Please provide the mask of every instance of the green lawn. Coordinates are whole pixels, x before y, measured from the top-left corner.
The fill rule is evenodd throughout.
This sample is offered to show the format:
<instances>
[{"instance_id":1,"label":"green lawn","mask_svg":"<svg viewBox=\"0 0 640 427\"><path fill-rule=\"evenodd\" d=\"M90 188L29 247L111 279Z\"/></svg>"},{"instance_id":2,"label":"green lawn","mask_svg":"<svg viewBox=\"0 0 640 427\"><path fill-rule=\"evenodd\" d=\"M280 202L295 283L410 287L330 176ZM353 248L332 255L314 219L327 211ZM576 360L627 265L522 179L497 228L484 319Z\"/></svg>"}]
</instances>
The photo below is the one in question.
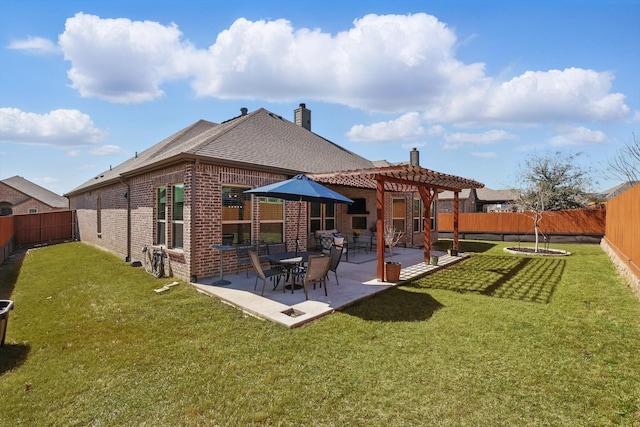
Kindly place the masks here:
<instances>
[{"instance_id":1,"label":"green lawn","mask_svg":"<svg viewBox=\"0 0 640 427\"><path fill-rule=\"evenodd\" d=\"M574 253L567 258L539 259L505 254L501 242L465 242L462 250L474 251L470 260L390 291L294 330L256 319L196 291L183 283L160 295L152 290L172 281L156 278L106 253L81 243L70 243L30 251L21 264L5 265L0 272L0 298L10 296L16 304L10 315L6 346L0 349L0 418L6 426L130 426L284 425L387 426L444 425L467 426L640 426L640 304L598 245L555 245Z\"/></svg>"}]
</instances>

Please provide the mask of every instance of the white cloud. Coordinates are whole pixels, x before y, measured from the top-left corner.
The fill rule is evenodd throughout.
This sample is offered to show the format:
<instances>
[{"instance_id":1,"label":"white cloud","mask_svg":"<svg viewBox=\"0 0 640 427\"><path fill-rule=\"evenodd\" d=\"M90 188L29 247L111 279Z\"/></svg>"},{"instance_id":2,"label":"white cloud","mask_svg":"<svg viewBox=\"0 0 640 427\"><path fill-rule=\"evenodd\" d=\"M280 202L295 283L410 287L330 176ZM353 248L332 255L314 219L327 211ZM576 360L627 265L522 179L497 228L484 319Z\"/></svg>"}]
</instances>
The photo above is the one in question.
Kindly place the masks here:
<instances>
[{"instance_id":1,"label":"white cloud","mask_svg":"<svg viewBox=\"0 0 640 427\"><path fill-rule=\"evenodd\" d=\"M244 18L237 19L229 28L219 33L214 43L206 49L198 49L189 42L175 24L165 26L156 22L109 19L79 13L66 21L65 31L59 38L59 44L71 66L68 74L74 88L83 96L100 98L115 102L144 102L163 96L162 86L171 81L188 80L198 96L209 96L224 99L261 99L270 101L319 100L367 110L399 114L422 111L429 124L454 123L458 125L533 125L588 121L611 121L627 118L630 112L623 94L611 92L613 73L576 68L544 71L528 71L505 82L488 76L482 63L466 64L457 59L455 50L460 44L453 30L433 16L423 13L407 15L367 15L354 21L351 27L333 35L320 29L294 28L291 22L285 19L251 21ZM394 121L351 129L354 138L371 138L367 131L376 130L374 137L393 138L389 130Z\"/></svg>"},{"instance_id":2,"label":"white cloud","mask_svg":"<svg viewBox=\"0 0 640 427\"><path fill-rule=\"evenodd\" d=\"M633 121L636 122L640 122L640 111L635 111L633 118Z\"/></svg>"},{"instance_id":3,"label":"white cloud","mask_svg":"<svg viewBox=\"0 0 640 427\"><path fill-rule=\"evenodd\" d=\"M39 37L35 37L29 36L28 38L20 40L12 40L6 48L17 50L23 50L31 53L38 54L42 54L59 53L60 51L58 47L51 41L45 38Z\"/></svg>"},{"instance_id":4,"label":"white cloud","mask_svg":"<svg viewBox=\"0 0 640 427\"><path fill-rule=\"evenodd\" d=\"M58 109L46 114L41 114L25 112L15 108L0 108L0 141L6 142L63 147L83 146L96 144L106 140L107 132L95 127L90 117L77 110Z\"/></svg>"},{"instance_id":5,"label":"white cloud","mask_svg":"<svg viewBox=\"0 0 640 427\"><path fill-rule=\"evenodd\" d=\"M192 51L189 43L180 41L182 34L175 25L163 26L158 23L149 21L131 21L127 19L102 19L96 16L79 13L72 18L67 19L64 33L59 36L59 43L64 53L65 58L71 62L72 68L67 72L73 87L84 97L96 97L118 103L140 102L152 100L163 95L160 85L179 78L187 77Z\"/></svg>"},{"instance_id":6,"label":"white cloud","mask_svg":"<svg viewBox=\"0 0 640 427\"><path fill-rule=\"evenodd\" d=\"M518 139L518 136L507 132L503 130L491 130L486 132L476 133L451 133L444 136L445 143L443 148L448 149L454 149L459 148L466 144L481 145L488 144L492 144L505 141L510 141Z\"/></svg>"},{"instance_id":7,"label":"white cloud","mask_svg":"<svg viewBox=\"0 0 640 427\"><path fill-rule=\"evenodd\" d=\"M559 134L553 137L549 141L552 146L577 146L588 145L605 144L609 142L609 140L605 134L601 131L596 131L583 127L560 126L556 129Z\"/></svg>"},{"instance_id":8,"label":"white cloud","mask_svg":"<svg viewBox=\"0 0 640 427\"><path fill-rule=\"evenodd\" d=\"M95 148L89 151L89 154L99 156L118 154L122 152L123 152L122 148L118 146L114 145L104 145Z\"/></svg>"},{"instance_id":9,"label":"white cloud","mask_svg":"<svg viewBox=\"0 0 640 427\"><path fill-rule=\"evenodd\" d=\"M366 126L362 125L354 125L347 133L348 138L353 141L394 141L423 136L426 132L421 123L422 121L419 113L414 112L407 113L392 121L374 123L374 124Z\"/></svg>"},{"instance_id":10,"label":"white cloud","mask_svg":"<svg viewBox=\"0 0 640 427\"><path fill-rule=\"evenodd\" d=\"M441 105L429 109L425 114L426 119L433 121L451 121L471 124L521 124L526 125L586 120L605 121L625 119L629 113L629 108L624 102L624 94L610 93L613 77L612 73L573 68L563 70L552 70L545 72L528 71L506 82L493 84L489 79L479 80L473 87L466 90L460 90L443 99Z\"/></svg>"},{"instance_id":11,"label":"white cloud","mask_svg":"<svg viewBox=\"0 0 640 427\"><path fill-rule=\"evenodd\" d=\"M497 157L497 153L493 152L471 152L471 154L473 157L484 158L495 158Z\"/></svg>"}]
</instances>

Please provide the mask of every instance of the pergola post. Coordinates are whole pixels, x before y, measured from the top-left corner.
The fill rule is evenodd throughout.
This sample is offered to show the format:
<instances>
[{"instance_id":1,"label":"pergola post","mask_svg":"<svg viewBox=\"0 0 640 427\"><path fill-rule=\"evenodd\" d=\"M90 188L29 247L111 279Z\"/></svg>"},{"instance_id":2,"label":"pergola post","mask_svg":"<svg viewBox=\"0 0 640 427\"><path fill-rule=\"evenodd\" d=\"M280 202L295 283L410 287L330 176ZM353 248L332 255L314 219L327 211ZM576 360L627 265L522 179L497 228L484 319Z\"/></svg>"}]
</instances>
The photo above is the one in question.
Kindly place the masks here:
<instances>
[{"instance_id":1,"label":"pergola post","mask_svg":"<svg viewBox=\"0 0 640 427\"><path fill-rule=\"evenodd\" d=\"M385 182L381 179L377 179L376 184L376 236L377 244L376 248L377 258L377 279L381 281L385 281L385 275L384 260L385 254L384 231L385 204L384 199L385 193L384 188Z\"/></svg>"},{"instance_id":2,"label":"pergola post","mask_svg":"<svg viewBox=\"0 0 640 427\"><path fill-rule=\"evenodd\" d=\"M454 229L453 242L453 249L458 251L459 247L459 193L457 190L454 194L453 217L453 225Z\"/></svg>"},{"instance_id":3,"label":"pergola post","mask_svg":"<svg viewBox=\"0 0 640 427\"><path fill-rule=\"evenodd\" d=\"M428 188L423 186L418 186L418 191L420 195L423 202L424 208L425 221L424 234L424 262L428 263L430 259L431 249L431 229L430 225L426 226L431 216L431 204L433 200L435 192Z\"/></svg>"}]
</instances>

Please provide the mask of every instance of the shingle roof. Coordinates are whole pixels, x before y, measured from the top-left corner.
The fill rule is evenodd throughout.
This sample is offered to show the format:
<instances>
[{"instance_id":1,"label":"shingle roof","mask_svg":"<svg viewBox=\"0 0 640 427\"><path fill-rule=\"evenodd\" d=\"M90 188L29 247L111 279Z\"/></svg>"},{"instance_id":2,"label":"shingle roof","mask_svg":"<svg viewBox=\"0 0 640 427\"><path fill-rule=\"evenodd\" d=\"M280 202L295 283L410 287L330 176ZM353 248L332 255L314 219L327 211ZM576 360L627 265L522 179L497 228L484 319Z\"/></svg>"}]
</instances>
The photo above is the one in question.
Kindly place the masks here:
<instances>
[{"instance_id":1,"label":"shingle roof","mask_svg":"<svg viewBox=\"0 0 640 427\"><path fill-rule=\"evenodd\" d=\"M370 161L323 138L273 113L261 108L249 114L239 116L220 124L201 120L169 137L125 162L74 189L69 194L76 193L112 180L169 162L187 158L198 158L205 162L248 167L253 169L274 170L293 175L297 173L312 173L341 170L367 168L373 166Z\"/></svg>"},{"instance_id":2,"label":"shingle roof","mask_svg":"<svg viewBox=\"0 0 640 427\"><path fill-rule=\"evenodd\" d=\"M68 199L50 191L20 176L15 176L1 181L1 182L8 186L13 188L18 191L51 207L65 209L63 208L68 208L69 204Z\"/></svg>"}]
</instances>

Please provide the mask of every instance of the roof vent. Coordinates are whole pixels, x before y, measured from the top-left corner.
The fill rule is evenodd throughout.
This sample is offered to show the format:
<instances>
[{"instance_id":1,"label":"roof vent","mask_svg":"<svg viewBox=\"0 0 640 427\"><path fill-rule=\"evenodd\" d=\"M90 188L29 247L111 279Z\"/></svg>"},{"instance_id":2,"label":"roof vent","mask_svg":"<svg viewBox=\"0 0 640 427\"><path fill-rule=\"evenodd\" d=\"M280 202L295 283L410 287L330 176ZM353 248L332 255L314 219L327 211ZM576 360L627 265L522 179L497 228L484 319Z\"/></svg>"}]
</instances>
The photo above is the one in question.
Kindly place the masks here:
<instances>
[{"instance_id":1,"label":"roof vent","mask_svg":"<svg viewBox=\"0 0 640 427\"><path fill-rule=\"evenodd\" d=\"M239 110L241 110L241 116L246 116L248 112L248 109L245 107L243 107Z\"/></svg>"},{"instance_id":2,"label":"roof vent","mask_svg":"<svg viewBox=\"0 0 640 427\"><path fill-rule=\"evenodd\" d=\"M414 147L410 153L410 165L413 166L420 166L419 163L419 151Z\"/></svg>"}]
</instances>

